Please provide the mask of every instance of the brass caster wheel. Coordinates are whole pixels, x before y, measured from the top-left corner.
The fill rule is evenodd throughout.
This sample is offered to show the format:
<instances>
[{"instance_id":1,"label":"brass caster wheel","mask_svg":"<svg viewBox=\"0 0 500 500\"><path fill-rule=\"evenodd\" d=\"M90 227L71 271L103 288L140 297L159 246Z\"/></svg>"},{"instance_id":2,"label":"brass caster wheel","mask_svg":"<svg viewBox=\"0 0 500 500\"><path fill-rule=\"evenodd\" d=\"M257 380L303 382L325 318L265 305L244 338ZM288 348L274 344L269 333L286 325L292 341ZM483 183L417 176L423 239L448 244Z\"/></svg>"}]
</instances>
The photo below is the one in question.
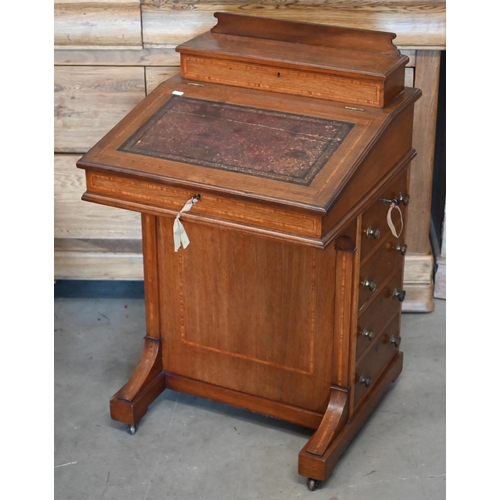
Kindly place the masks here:
<instances>
[{"instance_id":1,"label":"brass caster wheel","mask_svg":"<svg viewBox=\"0 0 500 500\"><path fill-rule=\"evenodd\" d=\"M307 486L310 491L314 491L317 489L319 482L320 481L310 478L309 478L307 482Z\"/></svg>"},{"instance_id":2,"label":"brass caster wheel","mask_svg":"<svg viewBox=\"0 0 500 500\"><path fill-rule=\"evenodd\" d=\"M129 434L133 435L135 434L137 430L137 426L135 425L127 425L127 430Z\"/></svg>"}]
</instances>

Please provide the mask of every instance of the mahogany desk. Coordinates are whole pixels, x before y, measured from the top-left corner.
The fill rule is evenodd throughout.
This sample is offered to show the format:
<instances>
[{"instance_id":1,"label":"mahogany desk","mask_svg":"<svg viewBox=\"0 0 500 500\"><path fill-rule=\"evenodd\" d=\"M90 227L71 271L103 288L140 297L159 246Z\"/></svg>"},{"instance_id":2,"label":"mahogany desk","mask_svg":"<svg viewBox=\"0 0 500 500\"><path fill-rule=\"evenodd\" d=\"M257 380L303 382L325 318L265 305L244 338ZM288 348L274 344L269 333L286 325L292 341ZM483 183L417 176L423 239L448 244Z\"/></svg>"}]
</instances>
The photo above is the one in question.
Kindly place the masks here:
<instances>
[{"instance_id":1,"label":"mahogany desk","mask_svg":"<svg viewBox=\"0 0 500 500\"><path fill-rule=\"evenodd\" d=\"M217 13L218 23L212 30L180 46L182 75L166 80L77 163L86 170L87 189L82 199L141 212L145 274L146 332L143 354L129 381L111 400L111 418L126 423L132 435L151 402L166 388L197 395L317 429L299 454L299 473L307 477L311 491L334 470L335 463L402 368L400 325L405 244L404 223L406 215L409 164L416 153L412 147L413 107L421 91L403 87L406 58L392 45L393 34Z\"/></svg>"}]
</instances>

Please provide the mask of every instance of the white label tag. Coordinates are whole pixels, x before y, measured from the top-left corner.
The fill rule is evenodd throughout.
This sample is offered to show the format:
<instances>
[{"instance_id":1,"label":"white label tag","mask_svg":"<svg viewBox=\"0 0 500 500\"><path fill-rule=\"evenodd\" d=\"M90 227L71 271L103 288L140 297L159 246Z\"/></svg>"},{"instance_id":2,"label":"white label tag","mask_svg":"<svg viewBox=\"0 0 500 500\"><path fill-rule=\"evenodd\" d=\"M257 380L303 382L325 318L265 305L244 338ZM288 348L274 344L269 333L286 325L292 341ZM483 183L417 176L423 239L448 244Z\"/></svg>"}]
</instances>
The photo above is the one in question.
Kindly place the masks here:
<instances>
[{"instance_id":1,"label":"white label tag","mask_svg":"<svg viewBox=\"0 0 500 500\"><path fill-rule=\"evenodd\" d=\"M403 228L403 218L401 210L397 204L393 202L391 204L387 214L387 222L391 231L391 232L397 239L402 234ZM399 234L397 232L394 224L392 221L392 210L395 208L399 211L401 224L401 228Z\"/></svg>"},{"instance_id":2,"label":"white label tag","mask_svg":"<svg viewBox=\"0 0 500 500\"><path fill-rule=\"evenodd\" d=\"M199 201L199 197L193 197L188 201L177 215L174 221L173 228L174 247L174 251L177 252L181 245L185 250L190 243L188 236L184 227L180 220L181 214L187 212L191 209L193 205Z\"/></svg>"},{"instance_id":3,"label":"white label tag","mask_svg":"<svg viewBox=\"0 0 500 500\"><path fill-rule=\"evenodd\" d=\"M185 92L175 90L171 93L174 95L182 96L184 93Z\"/></svg>"}]
</instances>

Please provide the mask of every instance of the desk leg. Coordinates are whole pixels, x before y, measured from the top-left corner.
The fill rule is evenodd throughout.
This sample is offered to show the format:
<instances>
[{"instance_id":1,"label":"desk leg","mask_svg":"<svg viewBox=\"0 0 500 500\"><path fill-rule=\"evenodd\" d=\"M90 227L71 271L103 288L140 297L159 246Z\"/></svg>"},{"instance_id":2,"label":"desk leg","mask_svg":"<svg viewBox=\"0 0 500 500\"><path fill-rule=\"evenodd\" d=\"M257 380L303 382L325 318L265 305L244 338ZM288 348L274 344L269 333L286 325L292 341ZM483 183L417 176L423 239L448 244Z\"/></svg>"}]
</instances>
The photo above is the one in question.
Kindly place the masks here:
<instances>
[{"instance_id":1,"label":"desk leg","mask_svg":"<svg viewBox=\"0 0 500 500\"><path fill-rule=\"evenodd\" d=\"M348 389L342 387L332 386L329 404L324 416L317 430L301 451L299 455L299 474L308 477L308 486L310 490L316 489L317 481L325 479L321 464L322 457L331 446L334 440L342 429L347 421L348 417L348 397L349 393Z\"/></svg>"},{"instance_id":2,"label":"desk leg","mask_svg":"<svg viewBox=\"0 0 500 500\"><path fill-rule=\"evenodd\" d=\"M334 469L338 459L342 454L371 414L391 383L395 381L402 371L403 353L399 353L390 364L379 379L377 384L359 406L353 416L348 420L348 415L346 409L348 405L348 389L332 387L332 394L329 406L317 431L299 453L299 474L309 478L308 483L309 489L315 490L319 481L327 479ZM340 390L345 391L343 396Z\"/></svg>"},{"instance_id":3,"label":"desk leg","mask_svg":"<svg viewBox=\"0 0 500 500\"><path fill-rule=\"evenodd\" d=\"M157 217L142 213L142 228L144 263L146 322L147 333L144 348L140 360L128 382L112 397L110 403L111 417L115 420L128 424L130 433L134 434L140 420L147 411L148 407L161 393L165 388L165 375L163 371L161 341L159 321L159 308L157 246Z\"/></svg>"}]
</instances>

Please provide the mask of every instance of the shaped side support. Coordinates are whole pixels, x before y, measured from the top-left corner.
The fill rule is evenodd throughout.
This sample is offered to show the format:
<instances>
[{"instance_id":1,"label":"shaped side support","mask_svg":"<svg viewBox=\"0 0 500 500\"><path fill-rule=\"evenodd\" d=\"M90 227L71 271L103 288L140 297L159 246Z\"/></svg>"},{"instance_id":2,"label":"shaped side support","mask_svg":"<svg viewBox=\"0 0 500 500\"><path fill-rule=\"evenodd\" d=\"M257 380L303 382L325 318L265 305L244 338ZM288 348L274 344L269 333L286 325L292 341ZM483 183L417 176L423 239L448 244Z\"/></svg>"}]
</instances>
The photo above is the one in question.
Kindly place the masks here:
<instances>
[{"instance_id":1,"label":"shaped side support","mask_svg":"<svg viewBox=\"0 0 500 500\"><path fill-rule=\"evenodd\" d=\"M302 449L299 455L299 474L311 478L321 480L325 479L322 464L322 458L329 448L348 420L348 389L336 386L332 386L329 404L321 422L318 428L314 434Z\"/></svg>"},{"instance_id":2,"label":"shaped side support","mask_svg":"<svg viewBox=\"0 0 500 500\"><path fill-rule=\"evenodd\" d=\"M115 420L128 424L130 433L134 434L138 423L147 411L148 407L161 393L165 388L165 375L163 371L161 341L159 321L159 307L157 245L157 220L155 216L142 213L142 226L144 265L144 278L147 334L145 338L145 345L139 362L128 382L111 398L110 405L111 417Z\"/></svg>"}]
</instances>

